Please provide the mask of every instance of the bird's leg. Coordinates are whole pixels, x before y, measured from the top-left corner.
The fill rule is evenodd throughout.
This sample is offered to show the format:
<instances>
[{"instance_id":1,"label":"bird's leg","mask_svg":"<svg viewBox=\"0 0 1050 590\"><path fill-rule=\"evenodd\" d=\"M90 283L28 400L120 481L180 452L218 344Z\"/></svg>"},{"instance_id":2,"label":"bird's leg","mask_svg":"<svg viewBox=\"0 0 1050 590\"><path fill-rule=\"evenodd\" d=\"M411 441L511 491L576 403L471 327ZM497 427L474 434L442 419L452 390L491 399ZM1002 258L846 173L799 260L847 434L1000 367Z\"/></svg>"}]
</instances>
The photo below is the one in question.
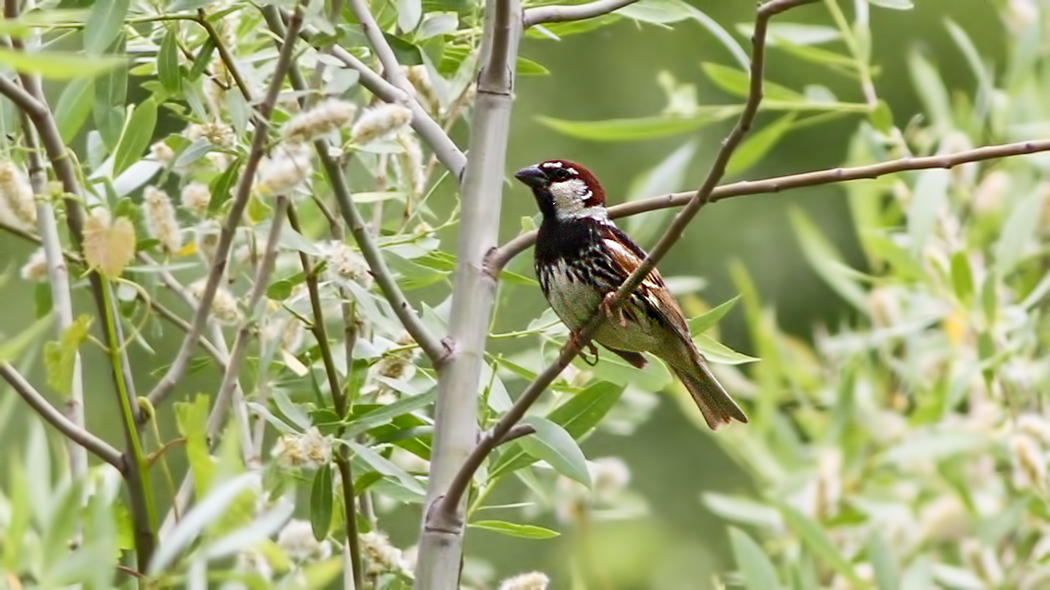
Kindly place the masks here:
<instances>
[{"instance_id":1,"label":"bird's leg","mask_svg":"<svg viewBox=\"0 0 1050 590\"><path fill-rule=\"evenodd\" d=\"M584 353L584 346L581 346L578 336L578 331L570 331L569 340L578 349L580 358L587 364L591 366L595 366L599 359L598 350L592 340L586 343L586 348L593 356L593 360L588 358Z\"/></svg>"},{"instance_id":2,"label":"bird's leg","mask_svg":"<svg viewBox=\"0 0 1050 590\"><path fill-rule=\"evenodd\" d=\"M612 323L617 323L621 328L626 328L627 322L622 309L616 309L613 304L613 300L615 296L616 291L611 291L605 295L598 309L600 313L604 313Z\"/></svg>"}]
</instances>

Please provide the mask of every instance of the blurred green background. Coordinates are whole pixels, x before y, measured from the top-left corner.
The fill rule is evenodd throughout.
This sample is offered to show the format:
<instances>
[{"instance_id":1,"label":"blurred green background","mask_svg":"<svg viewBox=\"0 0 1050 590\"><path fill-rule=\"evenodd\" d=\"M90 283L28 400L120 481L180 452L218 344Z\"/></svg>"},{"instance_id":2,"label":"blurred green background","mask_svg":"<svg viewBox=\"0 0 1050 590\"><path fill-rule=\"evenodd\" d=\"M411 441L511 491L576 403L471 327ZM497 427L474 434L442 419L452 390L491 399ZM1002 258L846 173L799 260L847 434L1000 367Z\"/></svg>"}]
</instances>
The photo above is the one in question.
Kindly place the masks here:
<instances>
[{"instance_id":1,"label":"blurred green background","mask_svg":"<svg viewBox=\"0 0 1050 590\"><path fill-rule=\"evenodd\" d=\"M724 104L735 100L719 92L701 72L701 61L731 64L728 53L705 29L687 21L670 28L639 26L625 20L593 32L556 41L526 38L521 54L548 67L550 75L518 79L508 170L556 157L585 163L602 181L611 202L618 202L634 178L692 139L700 142L682 190L697 186L729 125L716 125L695 133L647 142L599 143L569 139L536 121L539 114L578 121L656 115L666 104L666 95L656 82L659 71L670 71L680 84L696 84L701 104ZM616 564L633 573L618 578L615 588L659 588L665 590L708 587L713 573L729 568L724 526L698 501L702 490L740 491L749 484L698 425L684 416L678 404L663 395L651 418L629 437L598 433L583 446L589 458L615 455L624 458L632 470L631 489L644 496L649 511L646 518L595 524L595 551L604 565ZM804 337L815 324L842 321L848 310L805 264L786 217L791 207L803 208L855 263L859 259L839 188L818 188L773 195L731 199L705 209L661 266L663 274L701 276L709 282L701 295L712 306L735 295L727 270L729 261L740 260L757 282L764 301L775 306L781 326ZM919 0L909 13L871 8L876 85L901 127L920 110L905 63L909 51L922 51L937 67L952 91L970 93L975 82L943 25L950 18L970 34L982 57L996 64L1002 57L1004 33L993 4L987 0ZM861 116L851 115L791 133L771 155L746 174L751 179L835 167L843 162L847 142ZM555 577L554 589L564 587L566 552L578 550L572 534L550 541L526 541L475 530L468 537L467 553L489 559L501 574L540 568ZM798 90L809 83L829 86L841 100L862 101L853 82L773 51L766 70L768 79ZM89 425L104 438L117 439L117 422L109 418L117 410L103 363L88 355L88 387ZM521 328L547 308L538 288L510 287L495 329ZM5 288L0 333L15 334L33 314L33 287ZM508 239L519 231L521 218L536 215L532 194L516 183L507 184L501 235ZM692 4L729 30L752 20L754 1L696 1ZM14 274L33 247L0 233L0 268ZM390 536L402 548L415 542L419 508L402 509ZM738 310L723 321L721 338L733 348L751 353ZM793 11L785 20L793 22L825 22L827 12L818 5ZM191 375L183 391L214 382L211 368ZM155 358L134 350L132 362L162 365L163 350ZM531 276L531 253L524 253L511 268ZM506 487L493 500L518 501L524 490ZM552 514L544 514L536 522L558 528ZM7 428L19 431L25 422L14 419ZM7 432L7 440L22 440L21 432ZM772 118L762 115L759 126Z\"/></svg>"}]
</instances>

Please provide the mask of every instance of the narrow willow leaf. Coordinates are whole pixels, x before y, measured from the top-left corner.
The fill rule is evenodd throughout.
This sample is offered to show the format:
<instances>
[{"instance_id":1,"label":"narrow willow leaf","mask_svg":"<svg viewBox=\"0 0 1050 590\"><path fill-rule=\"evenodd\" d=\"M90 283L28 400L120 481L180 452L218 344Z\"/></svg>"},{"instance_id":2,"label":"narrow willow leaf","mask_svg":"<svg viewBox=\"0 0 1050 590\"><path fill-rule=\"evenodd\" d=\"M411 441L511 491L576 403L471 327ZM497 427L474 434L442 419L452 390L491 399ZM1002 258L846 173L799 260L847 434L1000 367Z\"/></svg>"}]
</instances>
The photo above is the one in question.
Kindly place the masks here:
<instances>
[{"instance_id":1,"label":"narrow willow leaf","mask_svg":"<svg viewBox=\"0 0 1050 590\"><path fill-rule=\"evenodd\" d=\"M426 393L405 397L390 404L384 405L360 415L355 415L350 418L350 424L343 437L349 440L373 428L387 423L400 416L423 409L435 401L436 392L432 390ZM355 409L360 406L355 405Z\"/></svg>"},{"instance_id":2,"label":"narrow willow leaf","mask_svg":"<svg viewBox=\"0 0 1050 590\"><path fill-rule=\"evenodd\" d=\"M688 325L691 333L696 334L702 334L718 323L736 304L740 299L739 295L698 316L688 319Z\"/></svg>"},{"instance_id":3,"label":"narrow willow leaf","mask_svg":"<svg viewBox=\"0 0 1050 590\"><path fill-rule=\"evenodd\" d=\"M209 185L209 189L211 196L208 207L209 214L218 212L222 207L231 197L231 191L234 185L237 183L242 162L239 157L231 163L229 167L215 178Z\"/></svg>"},{"instance_id":4,"label":"narrow willow leaf","mask_svg":"<svg viewBox=\"0 0 1050 590\"><path fill-rule=\"evenodd\" d=\"M77 318L75 322L65 329L61 335L59 340L55 342L48 342L45 346L45 365L47 369L47 382L56 391L64 395L69 395L73 377L74 362L80 345L87 337L92 321L92 316L84 314Z\"/></svg>"},{"instance_id":5,"label":"narrow willow leaf","mask_svg":"<svg viewBox=\"0 0 1050 590\"><path fill-rule=\"evenodd\" d=\"M774 590L781 588L774 565L761 547L744 532L735 527L729 527L729 533L732 550L739 570L744 580L745 586L748 590Z\"/></svg>"},{"instance_id":6,"label":"narrow willow leaf","mask_svg":"<svg viewBox=\"0 0 1050 590\"><path fill-rule=\"evenodd\" d=\"M397 0L398 8L397 12L398 20L398 28L404 33L410 33L415 30L421 20L423 11L422 0Z\"/></svg>"},{"instance_id":7,"label":"narrow willow leaf","mask_svg":"<svg viewBox=\"0 0 1050 590\"><path fill-rule=\"evenodd\" d=\"M952 128L953 110L949 93L936 67L921 53L917 50L913 50L909 55L909 69L913 84L924 106L923 112L929 116L937 130L944 132Z\"/></svg>"},{"instance_id":8,"label":"narrow willow leaf","mask_svg":"<svg viewBox=\"0 0 1050 590\"><path fill-rule=\"evenodd\" d=\"M519 442L524 450L535 457L548 463L559 473L590 488L591 482L585 456L571 435L560 426L544 418L536 416L528 416L521 422L530 425L535 429L535 434L522 438Z\"/></svg>"},{"instance_id":9,"label":"narrow willow leaf","mask_svg":"<svg viewBox=\"0 0 1050 590\"><path fill-rule=\"evenodd\" d=\"M89 78L95 77L126 63L125 59L121 57L88 57L78 53L51 51L32 53L27 53L4 48L0 48L0 64L7 66L21 73L37 74L44 78L57 79L66 79Z\"/></svg>"},{"instance_id":10,"label":"narrow willow leaf","mask_svg":"<svg viewBox=\"0 0 1050 590\"><path fill-rule=\"evenodd\" d=\"M487 530L515 537L533 539L548 539L560 536L558 532L544 527L493 520L485 520L472 523L468 525L471 528Z\"/></svg>"},{"instance_id":11,"label":"narrow willow leaf","mask_svg":"<svg viewBox=\"0 0 1050 590\"><path fill-rule=\"evenodd\" d=\"M115 178L132 164L140 159L150 143L157 120L157 105L155 100L151 98L141 103L128 114L125 125L120 138L114 151L112 177Z\"/></svg>"},{"instance_id":12,"label":"narrow willow leaf","mask_svg":"<svg viewBox=\"0 0 1050 590\"><path fill-rule=\"evenodd\" d=\"M317 470L312 484L310 502L310 520L314 538L319 541L323 541L327 536L331 525L333 509L333 477L331 464L327 464Z\"/></svg>"},{"instance_id":13,"label":"narrow willow leaf","mask_svg":"<svg viewBox=\"0 0 1050 590\"><path fill-rule=\"evenodd\" d=\"M116 39L122 30L131 0L109 0L95 2L85 24L84 33L84 44L88 54L93 56L97 56L105 52Z\"/></svg>"},{"instance_id":14,"label":"narrow willow leaf","mask_svg":"<svg viewBox=\"0 0 1050 590\"><path fill-rule=\"evenodd\" d=\"M972 300L974 289L974 281L968 257L966 252L961 251L956 253L952 256L951 263L951 276L953 287L955 294L963 304L968 304Z\"/></svg>"},{"instance_id":15,"label":"narrow willow leaf","mask_svg":"<svg viewBox=\"0 0 1050 590\"><path fill-rule=\"evenodd\" d=\"M725 92L737 97L746 98L750 92L750 78L749 73L712 62L704 62L701 66L706 75ZM798 102L804 101L803 95L788 88L768 81L763 81L764 96L769 100L776 100Z\"/></svg>"},{"instance_id":16,"label":"narrow willow leaf","mask_svg":"<svg viewBox=\"0 0 1050 590\"><path fill-rule=\"evenodd\" d=\"M1043 191L1035 190L1015 205L1002 228L999 239L996 243L994 248L996 273L1000 276L1004 277L1014 269L1026 253L1026 249L1037 242L1037 235L1039 230L1044 197Z\"/></svg>"},{"instance_id":17,"label":"narrow willow leaf","mask_svg":"<svg viewBox=\"0 0 1050 590\"><path fill-rule=\"evenodd\" d=\"M860 579L853 567L839 551L821 526L812 519L789 505L781 504L779 508L784 519L789 528L797 534L805 545L819 558L845 578L855 587L865 587L865 583Z\"/></svg>"},{"instance_id":18,"label":"narrow willow leaf","mask_svg":"<svg viewBox=\"0 0 1050 590\"><path fill-rule=\"evenodd\" d=\"M872 529L867 545L868 557L874 571L876 585L879 590L897 590L901 588L899 566L891 548L885 539L877 529Z\"/></svg>"},{"instance_id":19,"label":"narrow willow leaf","mask_svg":"<svg viewBox=\"0 0 1050 590\"><path fill-rule=\"evenodd\" d=\"M211 37L208 37L201 46L186 78L191 81L198 79L212 62L212 57L217 47Z\"/></svg>"},{"instance_id":20,"label":"narrow willow leaf","mask_svg":"<svg viewBox=\"0 0 1050 590\"><path fill-rule=\"evenodd\" d=\"M157 58L157 73L163 88L171 93L176 93L181 89L182 72L180 72L176 30L173 26L168 28L162 40Z\"/></svg>"},{"instance_id":21,"label":"narrow willow leaf","mask_svg":"<svg viewBox=\"0 0 1050 590\"><path fill-rule=\"evenodd\" d=\"M372 449L352 441L347 442L354 454L378 472L397 481L402 486L414 494L425 494L425 490L416 478L388 460Z\"/></svg>"},{"instance_id":22,"label":"narrow willow leaf","mask_svg":"<svg viewBox=\"0 0 1050 590\"><path fill-rule=\"evenodd\" d=\"M63 142L68 144L74 139L92 112L93 108L94 80L87 78L72 81L64 88L55 108L55 117Z\"/></svg>"},{"instance_id":23,"label":"narrow willow leaf","mask_svg":"<svg viewBox=\"0 0 1050 590\"><path fill-rule=\"evenodd\" d=\"M934 169L919 172L913 192L914 197L910 207L908 218L908 231L911 238L911 248L913 255L920 256L924 250L927 241L933 233L938 219L948 204L948 190L951 179L951 174L948 170Z\"/></svg>"},{"instance_id":24,"label":"narrow willow leaf","mask_svg":"<svg viewBox=\"0 0 1050 590\"><path fill-rule=\"evenodd\" d=\"M721 343L704 334L700 334L693 338L698 349L707 360L716 363L733 365L754 362L760 359L733 350Z\"/></svg>"},{"instance_id":25,"label":"narrow willow leaf","mask_svg":"<svg viewBox=\"0 0 1050 590\"><path fill-rule=\"evenodd\" d=\"M550 71L541 64L532 60L518 56L516 64L516 74L519 76L524 76L549 75Z\"/></svg>"},{"instance_id":26,"label":"narrow willow leaf","mask_svg":"<svg viewBox=\"0 0 1050 590\"><path fill-rule=\"evenodd\" d=\"M805 256L813 270L834 290L842 297L860 310L867 309L867 298L863 290L856 282L857 272L847 266L834 246L819 230L807 216L799 210L791 210L791 220Z\"/></svg>"},{"instance_id":27,"label":"narrow willow leaf","mask_svg":"<svg viewBox=\"0 0 1050 590\"><path fill-rule=\"evenodd\" d=\"M760 162L780 141L792 128L797 117L797 113L788 113L767 126L748 136L734 153L726 169L726 175L731 176L741 174Z\"/></svg>"},{"instance_id":28,"label":"narrow willow leaf","mask_svg":"<svg viewBox=\"0 0 1050 590\"><path fill-rule=\"evenodd\" d=\"M646 22L656 24L667 24L681 21L691 17L692 13L688 5L680 0L640 0L615 10L616 13L636 21Z\"/></svg>"}]
</instances>

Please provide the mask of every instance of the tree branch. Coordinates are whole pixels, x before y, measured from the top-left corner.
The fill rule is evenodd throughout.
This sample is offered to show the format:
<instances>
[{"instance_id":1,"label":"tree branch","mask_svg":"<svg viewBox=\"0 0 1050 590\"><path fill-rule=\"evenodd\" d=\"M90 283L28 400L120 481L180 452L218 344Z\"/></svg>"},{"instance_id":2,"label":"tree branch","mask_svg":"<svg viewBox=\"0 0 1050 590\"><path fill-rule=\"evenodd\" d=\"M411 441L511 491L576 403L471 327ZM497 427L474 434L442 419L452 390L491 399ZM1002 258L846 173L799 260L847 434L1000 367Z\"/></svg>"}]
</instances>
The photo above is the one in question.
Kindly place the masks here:
<instances>
[{"instance_id":1,"label":"tree branch","mask_svg":"<svg viewBox=\"0 0 1050 590\"><path fill-rule=\"evenodd\" d=\"M478 394L487 336L495 299L495 281L484 270L485 256L497 245L516 60L521 32L521 9L519 0L487 0L477 91L470 141L470 156L463 180L461 193L462 215L458 240L449 328L453 352L449 364L440 371L427 499L428 510L423 522L415 586L419 590L432 590L458 587L463 541L463 495L447 500L441 499L476 446Z\"/></svg>"},{"instance_id":2,"label":"tree branch","mask_svg":"<svg viewBox=\"0 0 1050 590\"><path fill-rule=\"evenodd\" d=\"M383 75L396 87L408 93L412 92L413 88L405 75L397 58L385 37L382 30L369 10L365 0L348 0L348 4L361 26L364 34L383 67Z\"/></svg>"},{"instance_id":3,"label":"tree branch","mask_svg":"<svg viewBox=\"0 0 1050 590\"><path fill-rule=\"evenodd\" d=\"M737 123L718 152L704 181L636 270L629 276L605 303L614 311L638 286L680 237L699 209L706 204L734 152L750 128L762 99L765 40L768 23L771 17L796 6L815 2L817 0L772 0L758 7L752 41L754 47L751 63L749 95ZM546 368L525 390L511 408L479 442L454 478L445 495L432 505L426 517L428 525L447 527L452 524L461 528L462 524L456 522L455 509L467 492L474 474L491 452L521 419L546 388L590 341L597 330L608 318L597 310L584 327L562 347L557 360Z\"/></svg>"},{"instance_id":4,"label":"tree branch","mask_svg":"<svg viewBox=\"0 0 1050 590\"><path fill-rule=\"evenodd\" d=\"M540 6L529 8L524 11L523 26L528 28L538 24L564 22L584 20L604 15L634 3L638 0L599 0L585 4L569 6L554 5Z\"/></svg>"},{"instance_id":5,"label":"tree branch","mask_svg":"<svg viewBox=\"0 0 1050 590\"><path fill-rule=\"evenodd\" d=\"M148 396L149 401L156 407L171 393L188 366L192 353L206 323L220 281L225 272L229 253L236 231L248 202L252 185L267 141L270 119L286 74L290 66L296 38L302 24L302 2L298 2L289 20L288 33L284 39L264 101L259 105L253 142L227 218L221 232L214 259L198 307L191 324L191 331L186 335L173 363Z\"/></svg>"},{"instance_id":6,"label":"tree branch","mask_svg":"<svg viewBox=\"0 0 1050 590\"><path fill-rule=\"evenodd\" d=\"M70 420L52 405L12 366L6 362L0 362L0 374L23 399L43 418L69 439L122 472L124 471L124 460L120 452L98 437Z\"/></svg>"},{"instance_id":7,"label":"tree branch","mask_svg":"<svg viewBox=\"0 0 1050 590\"><path fill-rule=\"evenodd\" d=\"M752 181L742 181L720 186L712 191L707 202L712 203L735 197L776 193L791 189L819 186L858 180L873 179L902 172L929 169L949 169L965 164L1050 151L1050 140L1043 139L988 146L949 154L920 157L909 157L861 166L829 169ZM668 208L683 206L691 200L696 192L690 191L664 195L616 205L608 208L609 218L616 219ZM497 276L512 258L535 244L537 231L531 231L515 237L493 252L486 262L486 267L493 276Z\"/></svg>"}]
</instances>

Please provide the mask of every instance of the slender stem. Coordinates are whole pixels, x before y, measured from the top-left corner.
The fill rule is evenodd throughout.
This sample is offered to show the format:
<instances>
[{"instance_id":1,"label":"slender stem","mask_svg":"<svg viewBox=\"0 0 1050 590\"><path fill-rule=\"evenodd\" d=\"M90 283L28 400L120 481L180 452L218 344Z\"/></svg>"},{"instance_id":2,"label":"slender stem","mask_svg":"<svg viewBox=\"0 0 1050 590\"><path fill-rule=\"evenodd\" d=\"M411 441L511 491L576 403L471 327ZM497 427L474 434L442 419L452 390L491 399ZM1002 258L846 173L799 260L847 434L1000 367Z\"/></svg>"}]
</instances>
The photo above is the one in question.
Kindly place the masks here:
<instances>
[{"instance_id":1,"label":"slender stem","mask_svg":"<svg viewBox=\"0 0 1050 590\"><path fill-rule=\"evenodd\" d=\"M205 31L212 42L215 46L223 65L230 74L248 104L253 103L253 98L252 93L222 37L208 19L205 10L202 8L198 10L198 19L195 20Z\"/></svg>"},{"instance_id":2,"label":"slender stem","mask_svg":"<svg viewBox=\"0 0 1050 590\"><path fill-rule=\"evenodd\" d=\"M724 175L726 166L751 126L763 97L763 73L765 53L765 38L769 20L775 15L797 6L812 3L817 0L772 0L760 6L757 12L753 37L750 89L745 106L735 127L724 141L704 181L636 270L629 276L605 303L614 311L637 287L681 236L698 211L707 203L717 184ZM456 507L466 494L474 474L494 448L521 419L546 388L590 341L601 324L607 320L605 315L597 311L578 333L563 346L556 361L545 369L526 389L511 408L479 442L454 478L445 495L431 507L426 520L438 526L456 525Z\"/></svg>"},{"instance_id":3,"label":"slender stem","mask_svg":"<svg viewBox=\"0 0 1050 590\"><path fill-rule=\"evenodd\" d=\"M288 31L274 68L274 72L263 103L259 105L253 142L225 223L222 229L213 262L198 307L191 324L191 331L186 335L173 363L148 396L151 403L156 407L170 394L188 367L192 352L206 323L220 280L224 275L235 233L248 202L253 183L268 137L269 119L275 105L286 74L291 64L295 40L302 25L303 13L302 2L298 2L289 22Z\"/></svg>"},{"instance_id":4,"label":"slender stem","mask_svg":"<svg viewBox=\"0 0 1050 590\"><path fill-rule=\"evenodd\" d=\"M1050 140L1044 139L989 146L949 154L921 157L909 157L861 166L830 169L777 177L754 181L742 181L720 186L712 191L707 202L712 203L735 197L763 194L778 193L786 190L877 178L902 172L929 169L949 169L965 164L1050 151ZM667 208L682 206L690 202L696 192L690 191L664 195L616 205L608 209L610 218L616 219ZM536 231L530 231L514 238L492 253L486 263L490 273L496 276L512 258L534 244L536 239Z\"/></svg>"},{"instance_id":5,"label":"slender stem","mask_svg":"<svg viewBox=\"0 0 1050 590\"><path fill-rule=\"evenodd\" d=\"M126 482L133 492L130 496L135 532L135 541L138 568L143 571L147 569L156 544L156 521L149 477L149 460L142 448L137 426L136 401L125 379L123 350L124 346L118 327L118 322L108 279L101 277L108 352L114 381L117 391L121 410L122 425L130 455L125 451L124 461Z\"/></svg>"},{"instance_id":6,"label":"slender stem","mask_svg":"<svg viewBox=\"0 0 1050 590\"><path fill-rule=\"evenodd\" d=\"M74 423L53 406L12 366L6 362L0 362L0 374L17 393L43 418L69 439L120 471L125 471L124 459L119 451L81 426Z\"/></svg>"},{"instance_id":7,"label":"slender stem","mask_svg":"<svg viewBox=\"0 0 1050 590\"><path fill-rule=\"evenodd\" d=\"M470 155L461 190L462 218L458 240L449 329L452 352L450 363L440 369L430 473L427 492L428 511L423 523L415 586L419 590L458 588L463 542L463 495L446 502L441 499L476 444L478 393L487 337L495 299L495 282L484 268L485 256L497 245L516 58L521 32L521 7L518 0L487 0L485 8L486 19L479 63L483 65L479 75L470 142Z\"/></svg>"},{"instance_id":8,"label":"slender stem","mask_svg":"<svg viewBox=\"0 0 1050 590\"><path fill-rule=\"evenodd\" d=\"M585 4L568 6L554 5L541 6L525 9L523 19L523 26L527 28L540 24L575 21L593 18L607 14L636 2L638 0L599 0Z\"/></svg>"},{"instance_id":9,"label":"slender stem","mask_svg":"<svg viewBox=\"0 0 1050 590\"><path fill-rule=\"evenodd\" d=\"M382 30L369 10L365 0L348 0L348 4L358 21L369 43L372 47L382 66L384 76L395 86L406 92L411 92L413 88L407 78L391 47L385 37Z\"/></svg>"}]
</instances>

